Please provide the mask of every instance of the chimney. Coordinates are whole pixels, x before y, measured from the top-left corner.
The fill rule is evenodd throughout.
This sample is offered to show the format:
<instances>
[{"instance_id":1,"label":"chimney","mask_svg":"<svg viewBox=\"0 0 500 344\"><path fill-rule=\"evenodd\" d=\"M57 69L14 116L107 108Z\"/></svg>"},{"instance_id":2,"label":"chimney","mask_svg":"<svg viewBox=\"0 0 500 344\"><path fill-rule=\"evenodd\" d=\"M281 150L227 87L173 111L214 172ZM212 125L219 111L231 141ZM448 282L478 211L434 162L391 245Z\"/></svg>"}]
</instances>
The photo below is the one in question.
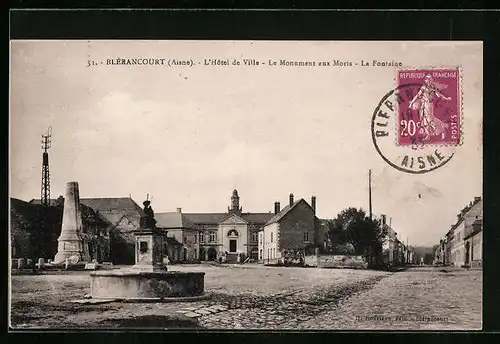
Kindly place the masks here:
<instances>
[{"instance_id":1,"label":"chimney","mask_svg":"<svg viewBox=\"0 0 500 344\"><path fill-rule=\"evenodd\" d=\"M313 208L314 212L315 215L316 213L316 196L312 196L311 199L311 207Z\"/></svg>"},{"instance_id":2,"label":"chimney","mask_svg":"<svg viewBox=\"0 0 500 344\"><path fill-rule=\"evenodd\" d=\"M289 203L290 207L293 205L294 201L294 197L293 193L290 193L289 198Z\"/></svg>"},{"instance_id":3,"label":"chimney","mask_svg":"<svg viewBox=\"0 0 500 344\"><path fill-rule=\"evenodd\" d=\"M280 202L275 202L274 205L274 213L277 214L280 212Z\"/></svg>"},{"instance_id":4,"label":"chimney","mask_svg":"<svg viewBox=\"0 0 500 344\"><path fill-rule=\"evenodd\" d=\"M177 209L177 213L181 213L182 211L182 210L179 206Z\"/></svg>"},{"instance_id":5,"label":"chimney","mask_svg":"<svg viewBox=\"0 0 500 344\"><path fill-rule=\"evenodd\" d=\"M386 216L387 215L383 214L381 216L381 221L383 226L387 225L386 224Z\"/></svg>"},{"instance_id":6,"label":"chimney","mask_svg":"<svg viewBox=\"0 0 500 344\"><path fill-rule=\"evenodd\" d=\"M481 197L474 197L474 202L479 202L481 199Z\"/></svg>"}]
</instances>

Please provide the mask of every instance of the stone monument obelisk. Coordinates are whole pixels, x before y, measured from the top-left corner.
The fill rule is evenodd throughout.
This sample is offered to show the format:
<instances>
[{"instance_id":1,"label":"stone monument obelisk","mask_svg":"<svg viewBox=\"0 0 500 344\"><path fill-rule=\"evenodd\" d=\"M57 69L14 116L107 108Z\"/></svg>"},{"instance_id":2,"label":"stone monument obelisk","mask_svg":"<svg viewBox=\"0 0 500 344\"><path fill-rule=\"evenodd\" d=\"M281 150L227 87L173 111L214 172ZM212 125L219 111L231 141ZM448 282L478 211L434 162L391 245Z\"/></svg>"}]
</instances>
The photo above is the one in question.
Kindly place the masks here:
<instances>
[{"instance_id":1,"label":"stone monument obelisk","mask_svg":"<svg viewBox=\"0 0 500 344\"><path fill-rule=\"evenodd\" d=\"M80 208L79 189L78 182L68 182L66 184L63 213L61 233L58 239L58 251L54 259L54 264L64 263L68 258L76 256L81 260L83 257L83 248L81 236L80 236L82 228L82 220Z\"/></svg>"}]
</instances>

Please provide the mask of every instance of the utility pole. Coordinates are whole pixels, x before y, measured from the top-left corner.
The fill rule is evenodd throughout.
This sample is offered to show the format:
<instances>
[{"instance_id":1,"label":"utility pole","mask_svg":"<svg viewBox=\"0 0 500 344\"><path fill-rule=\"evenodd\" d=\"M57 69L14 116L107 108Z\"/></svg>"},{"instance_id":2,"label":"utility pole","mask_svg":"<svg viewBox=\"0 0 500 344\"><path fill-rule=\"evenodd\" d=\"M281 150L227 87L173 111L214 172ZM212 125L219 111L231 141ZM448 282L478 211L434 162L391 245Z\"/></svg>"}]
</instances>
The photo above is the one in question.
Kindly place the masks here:
<instances>
[{"instance_id":1,"label":"utility pole","mask_svg":"<svg viewBox=\"0 0 500 344\"><path fill-rule=\"evenodd\" d=\"M408 265L410 263L409 258L410 251L409 242L409 237L407 237L407 261Z\"/></svg>"},{"instance_id":2,"label":"utility pole","mask_svg":"<svg viewBox=\"0 0 500 344\"><path fill-rule=\"evenodd\" d=\"M50 181L49 164L49 160L48 151L51 147L52 129L50 125L47 132L47 133L42 135L42 139L41 141L43 153L42 158L42 168L41 191L41 204L46 206L50 205Z\"/></svg>"},{"instance_id":3,"label":"utility pole","mask_svg":"<svg viewBox=\"0 0 500 344\"><path fill-rule=\"evenodd\" d=\"M370 221L372 218L372 192L371 188L372 178L372 173L370 168L369 171L369 213Z\"/></svg>"}]
</instances>

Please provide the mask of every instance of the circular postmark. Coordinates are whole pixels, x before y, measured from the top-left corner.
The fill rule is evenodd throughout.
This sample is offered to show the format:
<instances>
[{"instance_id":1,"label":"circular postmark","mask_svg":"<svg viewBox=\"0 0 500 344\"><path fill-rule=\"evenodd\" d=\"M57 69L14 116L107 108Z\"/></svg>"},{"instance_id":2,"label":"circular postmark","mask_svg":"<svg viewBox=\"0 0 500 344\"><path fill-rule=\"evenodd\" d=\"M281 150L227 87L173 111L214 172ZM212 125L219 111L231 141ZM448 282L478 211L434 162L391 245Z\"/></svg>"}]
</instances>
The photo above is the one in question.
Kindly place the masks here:
<instances>
[{"instance_id":1,"label":"circular postmark","mask_svg":"<svg viewBox=\"0 0 500 344\"><path fill-rule=\"evenodd\" d=\"M461 143L460 116L460 102L455 93L440 92L435 90L429 80L425 80L425 82L400 84L394 89L388 92L381 100L374 111L371 122L371 131L373 143L377 151L384 161L397 170L408 173L421 174L433 171L447 164L453 158L457 145ZM429 74L424 74L427 79L432 79Z\"/></svg>"}]
</instances>

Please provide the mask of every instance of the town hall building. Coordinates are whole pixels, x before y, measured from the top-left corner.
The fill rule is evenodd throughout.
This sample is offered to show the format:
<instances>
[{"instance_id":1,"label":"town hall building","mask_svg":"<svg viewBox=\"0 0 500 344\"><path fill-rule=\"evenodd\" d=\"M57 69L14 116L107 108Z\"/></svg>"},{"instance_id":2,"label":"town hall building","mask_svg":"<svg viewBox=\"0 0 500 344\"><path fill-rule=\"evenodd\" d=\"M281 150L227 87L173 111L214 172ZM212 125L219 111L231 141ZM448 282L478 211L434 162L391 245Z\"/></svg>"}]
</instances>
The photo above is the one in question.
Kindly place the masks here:
<instances>
[{"instance_id":1,"label":"town hall building","mask_svg":"<svg viewBox=\"0 0 500 344\"><path fill-rule=\"evenodd\" d=\"M240 198L237 190L234 190L231 197L231 204L227 212L221 213L184 213L184 216L192 223L194 228L198 230L199 234L198 246L199 248L199 260L218 260L221 256L225 258L227 262L236 262L239 256L245 258L258 259L258 233L269 219L274 215L270 212L266 213L256 213L244 212L240 204Z\"/></svg>"}]
</instances>

